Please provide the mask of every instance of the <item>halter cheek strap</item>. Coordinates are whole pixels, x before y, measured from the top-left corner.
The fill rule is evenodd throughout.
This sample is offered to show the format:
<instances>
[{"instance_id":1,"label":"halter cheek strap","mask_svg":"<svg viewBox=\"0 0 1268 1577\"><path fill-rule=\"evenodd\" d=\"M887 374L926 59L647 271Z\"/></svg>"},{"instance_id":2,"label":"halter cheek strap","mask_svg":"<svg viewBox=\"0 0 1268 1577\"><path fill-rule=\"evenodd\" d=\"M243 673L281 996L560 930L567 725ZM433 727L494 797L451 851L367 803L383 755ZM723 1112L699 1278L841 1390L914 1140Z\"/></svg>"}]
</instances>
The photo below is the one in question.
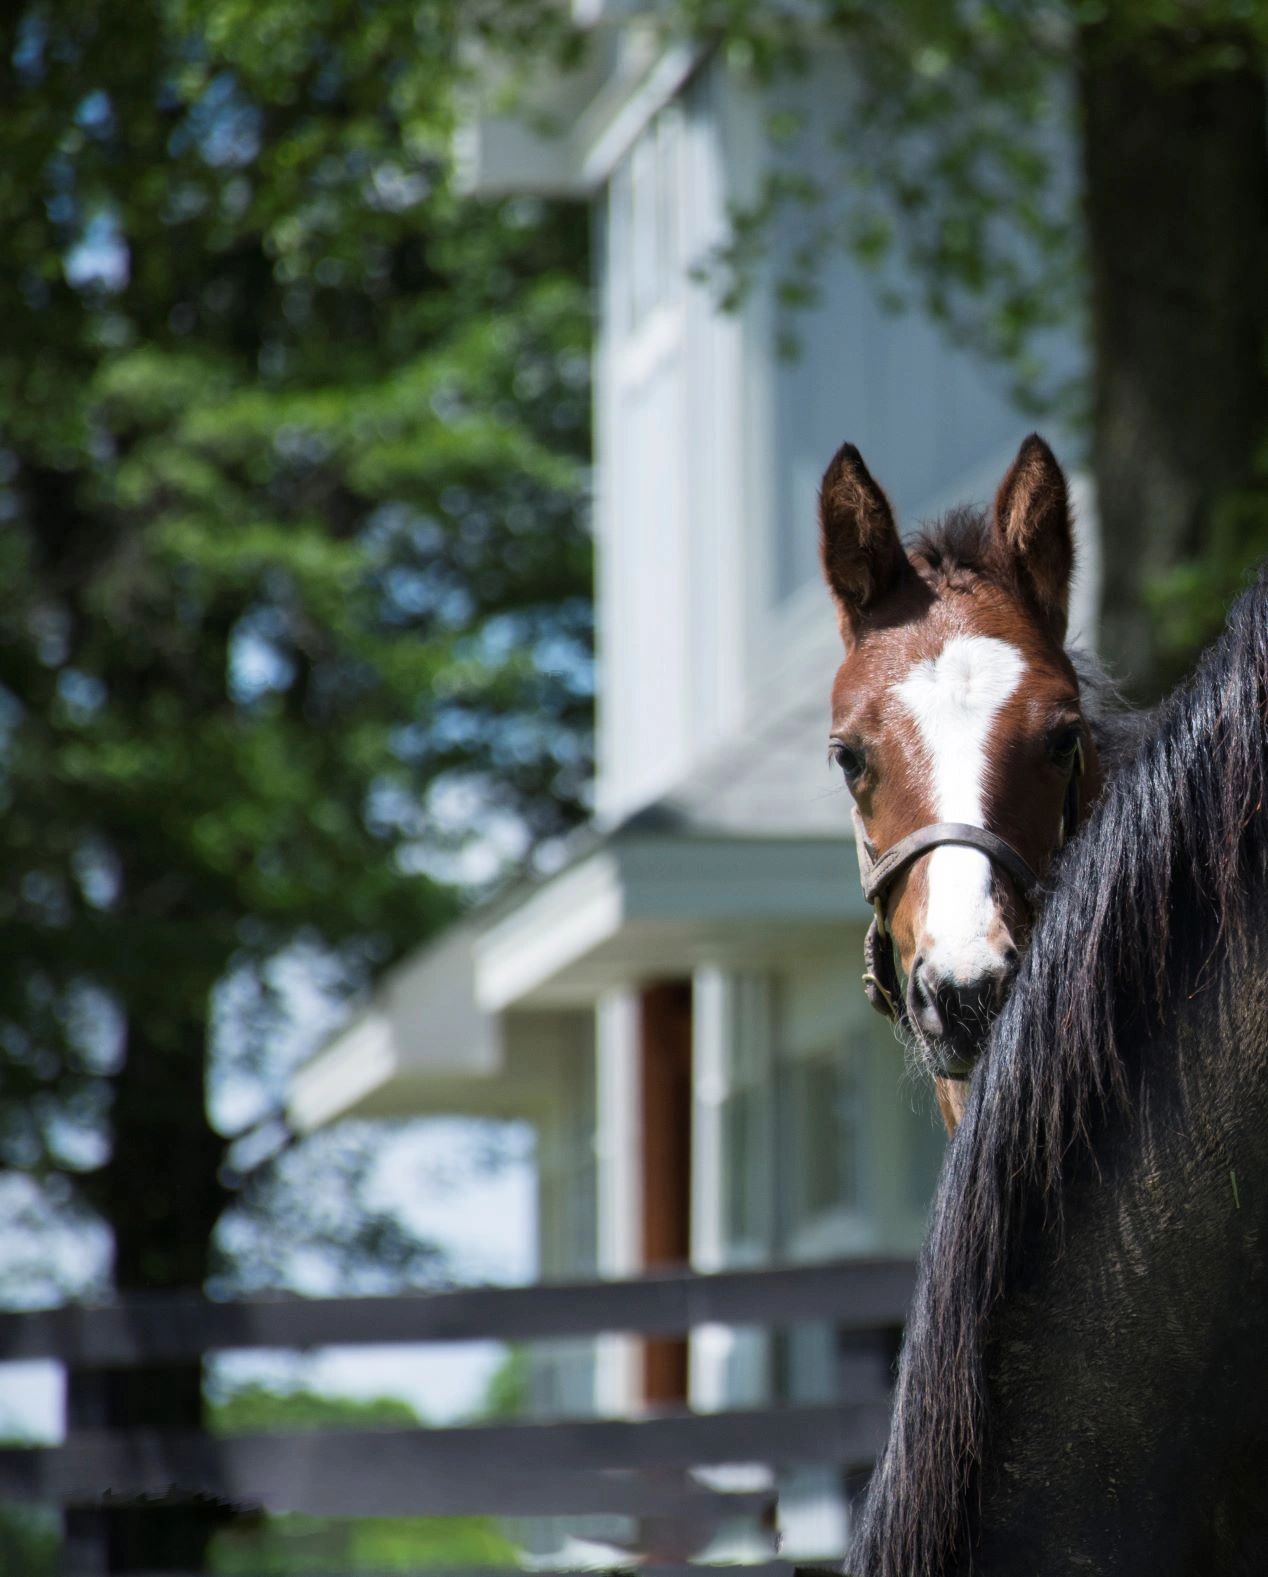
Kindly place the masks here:
<instances>
[{"instance_id":1,"label":"halter cheek strap","mask_svg":"<svg viewBox=\"0 0 1268 1577\"><path fill-rule=\"evenodd\" d=\"M1005 840L982 826L960 823L935 823L909 834L878 857L869 839L857 806L851 806L863 894L873 907L874 917L865 938L863 986L871 1006L904 1029L910 1026L885 913L888 890L913 861L935 848L948 845L972 846L985 854L992 864L1005 870L1031 908L1038 877L1024 857ZM1056 848L1061 849L1078 824L1080 808L1079 785L1085 763L1081 740L1077 747L1066 792ZM940 1077L966 1080L976 1060L947 1055L935 1070Z\"/></svg>"}]
</instances>

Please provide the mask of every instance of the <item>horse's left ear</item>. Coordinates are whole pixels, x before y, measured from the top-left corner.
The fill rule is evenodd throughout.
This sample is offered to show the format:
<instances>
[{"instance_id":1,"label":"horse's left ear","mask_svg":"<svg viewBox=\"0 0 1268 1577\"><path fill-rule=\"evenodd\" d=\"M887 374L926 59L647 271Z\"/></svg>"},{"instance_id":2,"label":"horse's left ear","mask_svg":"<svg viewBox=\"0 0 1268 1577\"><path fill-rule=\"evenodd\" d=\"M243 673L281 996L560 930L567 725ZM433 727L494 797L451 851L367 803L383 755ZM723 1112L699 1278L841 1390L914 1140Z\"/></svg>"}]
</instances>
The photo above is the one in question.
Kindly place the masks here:
<instances>
[{"instance_id":1,"label":"horse's left ear","mask_svg":"<svg viewBox=\"0 0 1268 1577\"><path fill-rule=\"evenodd\" d=\"M1034 432L1024 440L996 495L994 521L997 540L1013 561L1042 612L1052 623L1059 640L1064 638L1067 622L1069 593L1074 559L1073 534L1066 480L1060 466L1046 442Z\"/></svg>"}]
</instances>

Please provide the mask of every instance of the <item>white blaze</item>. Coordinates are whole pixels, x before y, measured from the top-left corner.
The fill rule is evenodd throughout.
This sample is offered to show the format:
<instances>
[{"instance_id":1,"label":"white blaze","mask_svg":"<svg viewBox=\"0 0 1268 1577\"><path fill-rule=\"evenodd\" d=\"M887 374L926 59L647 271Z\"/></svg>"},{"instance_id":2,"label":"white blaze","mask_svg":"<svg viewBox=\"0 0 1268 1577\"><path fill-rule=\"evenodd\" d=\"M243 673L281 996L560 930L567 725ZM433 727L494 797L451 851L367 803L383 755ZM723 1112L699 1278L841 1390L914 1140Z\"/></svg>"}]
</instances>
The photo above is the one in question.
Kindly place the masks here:
<instances>
[{"instance_id":1,"label":"white blaze","mask_svg":"<svg viewBox=\"0 0 1268 1577\"><path fill-rule=\"evenodd\" d=\"M983 825L988 769L986 750L993 720L1020 683L1026 667L1019 652L1005 641L983 636L957 636L948 641L937 657L917 664L895 692L918 726L932 777L936 820ZM997 910L991 895L992 868L986 854L966 846L941 846L929 856L924 952L937 973L965 986L1000 964L997 951L986 939Z\"/></svg>"}]
</instances>

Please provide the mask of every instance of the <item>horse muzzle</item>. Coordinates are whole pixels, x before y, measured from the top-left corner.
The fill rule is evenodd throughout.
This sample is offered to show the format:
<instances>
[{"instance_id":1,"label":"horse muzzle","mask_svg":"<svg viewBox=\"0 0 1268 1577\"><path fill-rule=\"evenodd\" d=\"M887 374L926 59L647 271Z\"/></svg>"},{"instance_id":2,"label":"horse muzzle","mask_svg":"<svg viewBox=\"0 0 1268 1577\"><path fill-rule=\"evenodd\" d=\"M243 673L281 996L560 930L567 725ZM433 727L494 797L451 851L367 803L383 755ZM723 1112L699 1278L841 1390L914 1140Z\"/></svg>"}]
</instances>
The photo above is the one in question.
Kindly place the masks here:
<instances>
[{"instance_id":1,"label":"horse muzzle","mask_svg":"<svg viewBox=\"0 0 1268 1577\"><path fill-rule=\"evenodd\" d=\"M1001 1008L1018 970L1018 954L1011 946L1002 953L997 965L965 984L938 972L932 961L918 956L907 981L906 1012L933 1073L938 1077L963 1079L969 1075L985 1042L990 1023Z\"/></svg>"},{"instance_id":2,"label":"horse muzzle","mask_svg":"<svg viewBox=\"0 0 1268 1577\"><path fill-rule=\"evenodd\" d=\"M986 1038L986 1032L1017 970L1017 953L1011 946L1002 950L996 962L979 970L966 984L937 972L930 960L916 959L905 992L899 980L894 948L885 919L886 894L901 872L916 859L938 847L956 845L972 847L1009 874L1027 904L1038 879L1026 860L1006 841L982 827L957 823L935 823L907 836L880 857L874 852L855 806L856 845L865 897L873 904L874 918L866 937L864 985L870 1004L904 1029L915 1032L936 1077L967 1079Z\"/></svg>"}]
</instances>

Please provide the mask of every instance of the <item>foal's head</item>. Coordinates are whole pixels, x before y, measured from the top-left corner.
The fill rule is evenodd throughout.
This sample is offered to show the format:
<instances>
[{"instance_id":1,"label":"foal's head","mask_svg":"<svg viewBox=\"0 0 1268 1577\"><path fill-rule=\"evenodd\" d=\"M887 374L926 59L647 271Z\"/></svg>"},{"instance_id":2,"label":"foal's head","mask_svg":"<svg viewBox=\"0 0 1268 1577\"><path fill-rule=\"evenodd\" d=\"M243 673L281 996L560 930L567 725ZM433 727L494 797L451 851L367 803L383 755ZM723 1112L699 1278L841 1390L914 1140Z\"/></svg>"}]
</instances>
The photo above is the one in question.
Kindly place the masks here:
<instances>
[{"instance_id":1,"label":"foal's head","mask_svg":"<svg viewBox=\"0 0 1268 1577\"><path fill-rule=\"evenodd\" d=\"M962 823L1002 838L1042 878L1062 841L1072 777L1081 770L1081 801L1088 804L1100 789L1101 767L1080 704L1079 682L1063 646L1074 548L1065 478L1046 443L1033 435L1024 442L987 515L961 511L904 551L888 501L851 444L838 450L823 479L820 514L822 562L847 653L833 686L831 749L852 793L867 840L878 858L929 824ZM950 1126L962 1103L962 1088L943 1081L949 1073L962 1078L1013 978L1030 919L1030 904L1012 862L973 846L939 842L904 865L877 903L905 982L895 1006L940 1082L939 1095Z\"/></svg>"}]
</instances>

